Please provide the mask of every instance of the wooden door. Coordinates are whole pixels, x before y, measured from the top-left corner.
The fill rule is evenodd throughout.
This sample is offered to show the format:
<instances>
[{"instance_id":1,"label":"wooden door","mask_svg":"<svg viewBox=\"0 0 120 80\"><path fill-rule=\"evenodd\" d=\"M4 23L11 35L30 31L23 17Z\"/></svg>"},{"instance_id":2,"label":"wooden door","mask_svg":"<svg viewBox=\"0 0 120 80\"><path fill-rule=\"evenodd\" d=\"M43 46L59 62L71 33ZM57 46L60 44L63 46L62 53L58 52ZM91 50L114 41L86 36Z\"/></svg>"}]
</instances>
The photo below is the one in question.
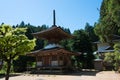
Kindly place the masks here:
<instances>
[{"instance_id":1,"label":"wooden door","mask_svg":"<svg viewBox=\"0 0 120 80\"><path fill-rule=\"evenodd\" d=\"M44 61L43 62L44 66L49 66L50 64L50 59L49 61L50 57L48 56L44 56Z\"/></svg>"}]
</instances>

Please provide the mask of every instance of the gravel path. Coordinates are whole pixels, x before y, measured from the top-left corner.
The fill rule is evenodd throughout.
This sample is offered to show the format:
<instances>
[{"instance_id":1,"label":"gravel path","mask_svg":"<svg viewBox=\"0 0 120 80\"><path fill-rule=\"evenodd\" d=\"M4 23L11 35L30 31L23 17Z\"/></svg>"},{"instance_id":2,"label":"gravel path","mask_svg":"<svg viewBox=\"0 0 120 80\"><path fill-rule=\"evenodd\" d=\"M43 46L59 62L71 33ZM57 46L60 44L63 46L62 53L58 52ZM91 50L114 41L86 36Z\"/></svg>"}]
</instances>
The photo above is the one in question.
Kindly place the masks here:
<instances>
[{"instance_id":1,"label":"gravel path","mask_svg":"<svg viewBox=\"0 0 120 80\"><path fill-rule=\"evenodd\" d=\"M63 75L45 75L39 74L41 75L35 75L27 74L18 76L10 77L10 79L8 80L120 80L120 74L116 73L113 71L103 71L99 72L96 72L98 73L92 72L81 72L78 74L77 72L77 74ZM4 80L4 78L1 78L0 80Z\"/></svg>"}]
</instances>

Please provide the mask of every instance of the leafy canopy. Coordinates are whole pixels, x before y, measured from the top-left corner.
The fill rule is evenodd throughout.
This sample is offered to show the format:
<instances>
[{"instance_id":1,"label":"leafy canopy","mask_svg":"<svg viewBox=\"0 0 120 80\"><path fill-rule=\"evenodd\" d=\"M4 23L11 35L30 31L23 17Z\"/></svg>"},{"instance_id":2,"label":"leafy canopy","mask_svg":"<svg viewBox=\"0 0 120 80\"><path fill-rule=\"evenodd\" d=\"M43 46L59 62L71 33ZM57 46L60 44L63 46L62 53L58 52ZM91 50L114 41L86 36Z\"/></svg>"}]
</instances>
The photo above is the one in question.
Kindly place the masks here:
<instances>
[{"instance_id":1,"label":"leafy canopy","mask_svg":"<svg viewBox=\"0 0 120 80\"><path fill-rule=\"evenodd\" d=\"M101 41L102 42L106 42L111 41L111 34L117 34L118 36L118 32L120 27L120 22L119 24L120 20L120 0L103 0L100 10L100 17L99 22L94 26L96 26L94 30L95 30L96 35L98 35Z\"/></svg>"},{"instance_id":2,"label":"leafy canopy","mask_svg":"<svg viewBox=\"0 0 120 80\"><path fill-rule=\"evenodd\" d=\"M11 59L15 59L20 55L22 55L26 53L27 52L32 51L30 50L34 49L35 43L35 39L31 40L30 40L25 36L26 28L13 28L9 25L4 25L6 24L0 26L0 54L1 58L5 61L9 61Z\"/></svg>"},{"instance_id":3,"label":"leafy canopy","mask_svg":"<svg viewBox=\"0 0 120 80\"><path fill-rule=\"evenodd\" d=\"M112 64L115 68L115 70L118 70L120 65L120 43L118 43L114 45L114 48L115 52L113 53L107 53L106 52L105 57L104 61L105 61Z\"/></svg>"}]
</instances>

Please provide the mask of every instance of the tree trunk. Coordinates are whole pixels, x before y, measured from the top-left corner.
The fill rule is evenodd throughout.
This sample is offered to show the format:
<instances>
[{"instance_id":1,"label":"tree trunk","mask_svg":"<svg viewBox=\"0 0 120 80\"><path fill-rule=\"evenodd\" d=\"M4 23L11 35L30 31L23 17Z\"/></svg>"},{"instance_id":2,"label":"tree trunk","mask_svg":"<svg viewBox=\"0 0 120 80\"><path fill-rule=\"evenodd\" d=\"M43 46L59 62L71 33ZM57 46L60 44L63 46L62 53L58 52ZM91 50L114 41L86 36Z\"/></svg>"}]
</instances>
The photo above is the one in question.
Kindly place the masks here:
<instances>
[{"instance_id":1,"label":"tree trunk","mask_svg":"<svg viewBox=\"0 0 120 80\"><path fill-rule=\"evenodd\" d=\"M7 72L6 73L5 80L9 80L9 77L11 65L11 60L7 62Z\"/></svg>"}]
</instances>

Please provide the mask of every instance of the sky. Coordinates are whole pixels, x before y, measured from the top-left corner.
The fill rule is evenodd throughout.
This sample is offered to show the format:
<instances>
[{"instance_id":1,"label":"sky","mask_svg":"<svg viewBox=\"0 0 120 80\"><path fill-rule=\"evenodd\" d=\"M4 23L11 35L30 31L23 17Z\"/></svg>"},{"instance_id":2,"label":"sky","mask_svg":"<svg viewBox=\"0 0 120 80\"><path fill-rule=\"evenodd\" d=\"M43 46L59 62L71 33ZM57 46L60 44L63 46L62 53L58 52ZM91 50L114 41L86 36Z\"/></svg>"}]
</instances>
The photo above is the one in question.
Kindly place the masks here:
<instances>
[{"instance_id":1,"label":"sky","mask_svg":"<svg viewBox=\"0 0 120 80\"><path fill-rule=\"evenodd\" d=\"M26 24L29 23L36 26L45 24L49 26L51 26L53 23L53 11L55 8L56 14L56 25L61 26L67 28L69 28L71 32L75 31L73 30L84 29L86 23L89 23L90 25L94 25L94 23L98 21L99 17L99 10L97 10L97 8L100 9L101 4L102 0L0 0L0 19L0 25L3 21L6 24L12 25L16 25L21 23L21 21L24 21Z\"/></svg>"}]
</instances>

